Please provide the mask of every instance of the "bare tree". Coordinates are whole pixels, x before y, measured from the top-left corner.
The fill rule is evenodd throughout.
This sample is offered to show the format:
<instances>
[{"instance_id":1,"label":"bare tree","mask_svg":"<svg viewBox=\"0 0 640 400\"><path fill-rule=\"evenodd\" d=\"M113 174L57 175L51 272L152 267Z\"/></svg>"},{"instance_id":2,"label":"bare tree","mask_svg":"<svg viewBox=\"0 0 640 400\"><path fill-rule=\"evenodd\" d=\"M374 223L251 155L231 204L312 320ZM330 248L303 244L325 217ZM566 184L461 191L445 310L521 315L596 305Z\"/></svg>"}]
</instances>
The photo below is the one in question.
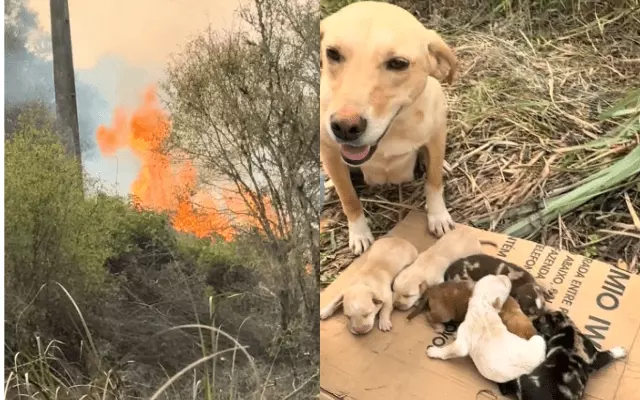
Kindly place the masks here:
<instances>
[{"instance_id":1,"label":"bare tree","mask_svg":"<svg viewBox=\"0 0 640 400\"><path fill-rule=\"evenodd\" d=\"M260 243L267 264L271 266L273 280L268 283L277 300L281 318L279 322L283 339L300 328L311 342L317 341L319 330L318 314L319 240L318 221L319 155L318 116L319 108L319 10L317 1L255 0L241 8L240 15L246 28L223 34L209 31L190 42L169 67L168 77L163 87L168 96L167 104L173 121L171 145L188 158L203 172L202 186L219 187L221 182L231 182L237 195L241 197L261 232ZM307 264L312 265L312 274L304 269Z\"/></svg>"}]
</instances>

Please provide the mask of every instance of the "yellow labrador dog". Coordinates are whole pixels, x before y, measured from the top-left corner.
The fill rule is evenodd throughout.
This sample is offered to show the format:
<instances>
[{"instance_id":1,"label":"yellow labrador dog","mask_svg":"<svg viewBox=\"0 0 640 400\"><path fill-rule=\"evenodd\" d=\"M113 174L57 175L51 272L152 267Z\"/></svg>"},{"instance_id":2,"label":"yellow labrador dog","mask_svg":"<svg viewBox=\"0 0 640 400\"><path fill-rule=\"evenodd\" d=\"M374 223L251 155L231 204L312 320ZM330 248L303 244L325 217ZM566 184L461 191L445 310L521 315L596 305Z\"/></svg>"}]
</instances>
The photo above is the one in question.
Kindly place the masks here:
<instances>
[{"instance_id":1,"label":"yellow labrador dog","mask_svg":"<svg viewBox=\"0 0 640 400\"><path fill-rule=\"evenodd\" d=\"M373 241L373 236L364 215L361 203L350 180L350 167L360 167L367 185L400 184L414 179L413 172L420 152L428 161L425 190L430 232L439 237L455 227L443 197L443 167L447 129L447 106L445 96L439 80L453 81L458 61L452 51L436 32L427 29L407 11L399 7L384 2L362 1L347 6L321 21L321 68L320 119L321 133L320 155L324 169L333 182L348 221L350 249L357 255L366 250Z\"/></svg>"},{"instance_id":2,"label":"yellow labrador dog","mask_svg":"<svg viewBox=\"0 0 640 400\"><path fill-rule=\"evenodd\" d=\"M418 255L417 249L407 240L397 237L386 237L375 241L367 254L366 262L356 273L349 286L345 289L320 311L320 318L324 320L329 317L342 305L344 314L350 319L347 325L350 332L357 335L367 333L373 328L376 315L379 313L379 330L388 331L392 328L391 315L393 308L393 296L391 288L392 281L400 271L415 260Z\"/></svg>"}]
</instances>

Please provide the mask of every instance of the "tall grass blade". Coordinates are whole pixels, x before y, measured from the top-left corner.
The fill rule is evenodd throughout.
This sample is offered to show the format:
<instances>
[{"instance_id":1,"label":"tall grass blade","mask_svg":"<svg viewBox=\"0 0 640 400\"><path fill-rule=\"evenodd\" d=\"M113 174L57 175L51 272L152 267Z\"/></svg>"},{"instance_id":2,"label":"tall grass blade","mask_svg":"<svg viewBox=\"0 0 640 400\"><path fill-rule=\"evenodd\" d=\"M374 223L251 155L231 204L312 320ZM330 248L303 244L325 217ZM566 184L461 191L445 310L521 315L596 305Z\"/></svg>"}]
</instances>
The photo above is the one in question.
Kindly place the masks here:
<instances>
[{"instance_id":1,"label":"tall grass blade","mask_svg":"<svg viewBox=\"0 0 640 400\"><path fill-rule=\"evenodd\" d=\"M640 175L640 145L623 158L612 165L596 174L596 178L591 179L586 183L567 193L547 201L546 206L544 209L516 223L509 226L503 230L504 234L520 237L527 236L552 220L582 205L597 196L615 188L617 184L636 175Z\"/></svg>"}]
</instances>

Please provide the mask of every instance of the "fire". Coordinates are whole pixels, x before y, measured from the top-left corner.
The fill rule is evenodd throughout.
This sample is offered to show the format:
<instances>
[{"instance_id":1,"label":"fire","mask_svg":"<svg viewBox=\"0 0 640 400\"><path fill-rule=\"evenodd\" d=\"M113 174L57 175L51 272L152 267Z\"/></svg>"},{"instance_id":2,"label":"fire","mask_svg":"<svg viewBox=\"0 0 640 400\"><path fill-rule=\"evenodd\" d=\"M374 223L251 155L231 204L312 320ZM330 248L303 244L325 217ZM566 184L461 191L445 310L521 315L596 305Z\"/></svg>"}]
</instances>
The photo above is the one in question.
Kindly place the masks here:
<instances>
[{"instance_id":1,"label":"fire","mask_svg":"<svg viewBox=\"0 0 640 400\"><path fill-rule=\"evenodd\" d=\"M199 237L206 237L215 233L225 240L231 240L235 233L228 215L219 211L214 197L209 193L196 191L197 172L191 162L178 162L175 157L163 149L170 132L171 124L168 115L160 106L155 87L151 86L144 93L141 106L130 115L123 108L115 109L111 127L100 126L96 135L101 153L108 156L120 149L129 148L141 162L141 168L131 188L136 206L158 212L168 212L173 226L179 231L191 233ZM235 211L241 210L237 206Z\"/></svg>"},{"instance_id":2,"label":"fire","mask_svg":"<svg viewBox=\"0 0 640 400\"><path fill-rule=\"evenodd\" d=\"M259 206L263 205L265 209L264 212L266 218L269 222L270 227L273 233L277 235L278 233L276 229L278 219L274 208L268 196L263 196L260 201L255 201L251 193L244 191L239 192L228 189L223 192L223 195L227 209L235 217L234 222L238 225L261 227L259 219L254 216L259 213Z\"/></svg>"}]
</instances>

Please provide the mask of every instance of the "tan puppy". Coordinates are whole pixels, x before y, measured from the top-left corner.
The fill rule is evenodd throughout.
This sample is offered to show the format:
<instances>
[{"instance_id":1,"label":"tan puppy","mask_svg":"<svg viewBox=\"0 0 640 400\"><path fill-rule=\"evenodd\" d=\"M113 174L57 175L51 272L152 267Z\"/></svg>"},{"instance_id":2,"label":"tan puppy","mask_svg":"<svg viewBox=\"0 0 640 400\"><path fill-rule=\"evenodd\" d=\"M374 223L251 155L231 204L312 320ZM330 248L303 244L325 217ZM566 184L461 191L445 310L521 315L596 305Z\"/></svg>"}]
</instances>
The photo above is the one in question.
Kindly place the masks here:
<instances>
[{"instance_id":1,"label":"tan puppy","mask_svg":"<svg viewBox=\"0 0 640 400\"><path fill-rule=\"evenodd\" d=\"M506 326L508 331L518 336L527 340L537 334L537 332L531 320L523 312L519 304L514 298L510 296L507 299L499 313L500 317Z\"/></svg>"},{"instance_id":2,"label":"tan puppy","mask_svg":"<svg viewBox=\"0 0 640 400\"><path fill-rule=\"evenodd\" d=\"M375 241L368 252L366 262L354 276L352 284L320 311L320 318L324 320L330 316L342 305L344 313L349 319L348 328L353 334L363 334L369 332L373 327L376 315L380 312L379 321L379 329L383 331L389 331L392 327L390 316L393 309L393 297L391 289L391 283L394 277L404 268L415 260L418 254L417 249L409 242L401 238L393 237L387 237Z\"/></svg>"},{"instance_id":3,"label":"tan puppy","mask_svg":"<svg viewBox=\"0 0 640 400\"><path fill-rule=\"evenodd\" d=\"M428 249L420 254L410 266L400 272L393 282L394 306L401 310L407 310L415 304L427 288L440 284L444 281L444 274L450 264L461 258L476 254L483 253L482 245L487 244L497 247L496 243L485 241L480 241L474 233L467 229L459 228L447 233Z\"/></svg>"},{"instance_id":4,"label":"tan puppy","mask_svg":"<svg viewBox=\"0 0 640 400\"><path fill-rule=\"evenodd\" d=\"M466 315L468 304L473 292L474 282L466 279L466 281L447 281L427 289L416 308L406 318L412 319L424 310L427 321L437 333L445 333L445 323L452 322L462 322ZM500 317L508 331L524 339L529 339L537 333L532 323L522 311L517 301L513 297L508 297L501 310L497 309Z\"/></svg>"},{"instance_id":5,"label":"tan puppy","mask_svg":"<svg viewBox=\"0 0 640 400\"><path fill-rule=\"evenodd\" d=\"M428 228L437 238L455 227L443 199L443 166L447 128L447 102L438 78L452 82L458 62L452 51L436 32L427 29L405 9L383 2L361 1L349 5L321 21L320 155L323 167L333 182L349 224L349 246L356 255L367 249L374 239L364 215L361 203L350 180L350 167L361 168L366 184L373 185L390 183L395 184L411 181L419 152L429 157L425 184L426 203L429 219Z\"/></svg>"}]
</instances>

